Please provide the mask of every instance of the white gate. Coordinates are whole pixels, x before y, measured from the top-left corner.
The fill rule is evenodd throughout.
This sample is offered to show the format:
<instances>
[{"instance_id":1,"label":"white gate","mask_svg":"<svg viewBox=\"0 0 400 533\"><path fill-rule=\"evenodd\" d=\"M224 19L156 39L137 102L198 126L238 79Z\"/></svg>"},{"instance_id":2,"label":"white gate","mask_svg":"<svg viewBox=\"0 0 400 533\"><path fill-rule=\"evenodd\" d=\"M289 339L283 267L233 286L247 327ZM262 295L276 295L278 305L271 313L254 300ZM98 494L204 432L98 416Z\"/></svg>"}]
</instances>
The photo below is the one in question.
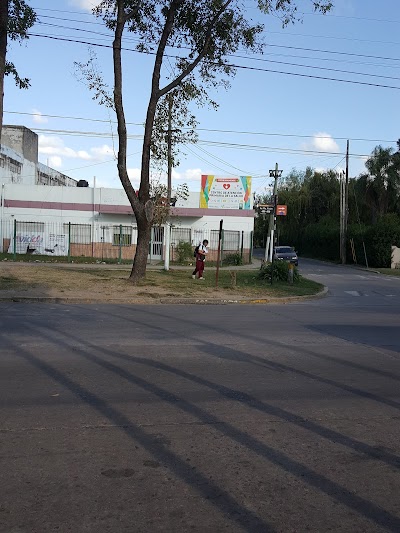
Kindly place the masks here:
<instances>
[{"instance_id":1,"label":"white gate","mask_svg":"<svg viewBox=\"0 0 400 533\"><path fill-rule=\"evenodd\" d=\"M149 246L149 254L148 258L150 261L155 260L161 260L163 255L164 228L162 227L156 226L152 228L151 235L151 240Z\"/></svg>"}]
</instances>

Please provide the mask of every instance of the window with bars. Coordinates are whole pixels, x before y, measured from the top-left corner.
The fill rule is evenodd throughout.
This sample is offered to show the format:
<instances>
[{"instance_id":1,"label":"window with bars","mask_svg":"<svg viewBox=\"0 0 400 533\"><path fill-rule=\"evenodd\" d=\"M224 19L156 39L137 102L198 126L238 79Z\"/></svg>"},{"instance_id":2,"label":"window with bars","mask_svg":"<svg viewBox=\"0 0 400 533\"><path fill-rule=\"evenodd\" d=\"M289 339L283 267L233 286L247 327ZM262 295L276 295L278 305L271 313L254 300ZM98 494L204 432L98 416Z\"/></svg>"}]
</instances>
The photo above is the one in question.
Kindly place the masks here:
<instances>
[{"instance_id":1,"label":"window with bars","mask_svg":"<svg viewBox=\"0 0 400 533\"><path fill-rule=\"evenodd\" d=\"M16 224L16 228L18 232L35 233L43 233L45 230L45 225L44 223L36 222L22 222L18 221Z\"/></svg>"},{"instance_id":2,"label":"window with bars","mask_svg":"<svg viewBox=\"0 0 400 533\"><path fill-rule=\"evenodd\" d=\"M21 174L21 170L22 166L20 163L15 161L15 162L10 160L9 163L9 169L12 173Z\"/></svg>"},{"instance_id":3,"label":"window with bars","mask_svg":"<svg viewBox=\"0 0 400 533\"><path fill-rule=\"evenodd\" d=\"M69 224L64 224L63 227L64 231L67 235L70 230L70 244L91 244L92 240L91 239L91 224L71 224L69 230Z\"/></svg>"},{"instance_id":4,"label":"window with bars","mask_svg":"<svg viewBox=\"0 0 400 533\"><path fill-rule=\"evenodd\" d=\"M128 226L113 226L113 246L131 246L132 242L132 227Z\"/></svg>"}]
</instances>

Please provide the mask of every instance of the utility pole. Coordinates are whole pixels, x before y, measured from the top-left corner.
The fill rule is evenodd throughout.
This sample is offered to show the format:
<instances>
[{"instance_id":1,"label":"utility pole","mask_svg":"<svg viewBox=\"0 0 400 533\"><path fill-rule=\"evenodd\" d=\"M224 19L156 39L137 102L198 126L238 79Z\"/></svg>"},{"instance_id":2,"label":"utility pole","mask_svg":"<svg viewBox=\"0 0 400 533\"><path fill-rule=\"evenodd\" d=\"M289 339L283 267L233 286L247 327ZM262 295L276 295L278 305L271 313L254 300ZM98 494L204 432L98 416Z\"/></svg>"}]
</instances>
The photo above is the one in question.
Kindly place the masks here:
<instances>
[{"instance_id":1,"label":"utility pole","mask_svg":"<svg viewBox=\"0 0 400 533\"><path fill-rule=\"evenodd\" d=\"M167 163L168 167L167 176L167 205L170 206L172 187L172 118L173 98L171 94L168 97L168 121L167 144Z\"/></svg>"},{"instance_id":2,"label":"utility pole","mask_svg":"<svg viewBox=\"0 0 400 533\"><path fill-rule=\"evenodd\" d=\"M346 157L346 165L345 174L341 173L340 186L340 254L341 264L346 264L346 259L347 252L346 248L347 238L348 216L348 200L349 178L349 140L347 140Z\"/></svg>"},{"instance_id":3,"label":"utility pole","mask_svg":"<svg viewBox=\"0 0 400 533\"><path fill-rule=\"evenodd\" d=\"M278 178L282 176L283 170L278 170L278 163L276 163L274 170L269 170L269 176L274 178L273 197L273 203L274 207L273 212L270 216L269 222L269 226L267 242L266 249L266 257L267 255L267 251L269 251L268 255L268 259L271 263L273 257L274 243L274 238L276 219L277 192L278 184Z\"/></svg>"},{"instance_id":4,"label":"utility pole","mask_svg":"<svg viewBox=\"0 0 400 533\"><path fill-rule=\"evenodd\" d=\"M172 186L172 118L173 98L171 94L168 97L168 119L167 142L167 208L170 209L171 202ZM171 228L171 223L167 220L165 224L165 247L164 270L169 271L170 257Z\"/></svg>"}]
</instances>

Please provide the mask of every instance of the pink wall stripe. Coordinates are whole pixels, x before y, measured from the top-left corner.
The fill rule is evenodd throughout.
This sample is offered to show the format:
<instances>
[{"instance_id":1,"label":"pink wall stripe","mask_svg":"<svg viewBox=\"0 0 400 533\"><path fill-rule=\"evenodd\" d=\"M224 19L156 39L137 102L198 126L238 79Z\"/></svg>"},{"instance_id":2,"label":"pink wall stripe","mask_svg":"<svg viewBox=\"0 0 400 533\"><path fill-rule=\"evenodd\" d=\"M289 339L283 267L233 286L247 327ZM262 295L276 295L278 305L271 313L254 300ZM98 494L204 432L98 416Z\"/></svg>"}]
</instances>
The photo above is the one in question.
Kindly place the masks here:
<instances>
[{"instance_id":1,"label":"pink wall stripe","mask_svg":"<svg viewBox=\"0 0 400 533\"><path fill-rule=\"evenodd\" d=\"M133 212L130 206L120 205L108 205L76 203L51 202L41 201L17 200L10 200L4 199L4 207L13 208L50 210L71 211L94 211L105 214L121 214L132 215ZM218 209L188 208L174 207L171 210L171 216L191 217L198 218L205 216L234 217L247 217L254 218L254 210L240 210Z\"/></svg>"}]
</instances>

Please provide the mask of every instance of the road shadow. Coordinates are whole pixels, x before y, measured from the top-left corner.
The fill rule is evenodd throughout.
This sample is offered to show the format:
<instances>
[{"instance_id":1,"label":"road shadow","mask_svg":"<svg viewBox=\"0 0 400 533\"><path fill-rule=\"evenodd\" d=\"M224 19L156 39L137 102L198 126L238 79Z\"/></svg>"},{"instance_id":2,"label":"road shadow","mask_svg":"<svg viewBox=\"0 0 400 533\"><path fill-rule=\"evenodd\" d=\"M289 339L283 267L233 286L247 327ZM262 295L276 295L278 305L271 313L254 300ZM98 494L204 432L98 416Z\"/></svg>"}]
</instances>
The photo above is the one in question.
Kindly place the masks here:
<instances>
[{"instance_id":1,"label":"road shadow","mask_svg":"<svg viewBox=\"0 0 400 533\"><path fill-rule=\"evenodd\" d=\"M49 330L38 324L33 331L56 346L71 350L71 341L73 341L73 353L138 387L170 405L176 410L180 410L194 417L203 424L211 425L225 436L256 454L260 457L338 502L388 530L397 532L400 528L400 519L376 504L357 495L333 481L280 451L272 447L176 394L172 393L104 358L104 356L123 359L132 363L148 364L143 359L130 356L125 356L114 350L89 343L73 335L65 333L59 328ZM333 431L324 428L283 410L266 404L247 394L212 382L162 363L156 362L154 367L165 372L169 372L216 391L227 399L239 402L250 408L277 417L327 438L336 443L354 447L373 458L387 462L392 466L399 466L399 459L392 454L379 453L376 449ZM214 344L210 350L210 343L205 342L202 348L206 346L210 354L214 355L219 346ZM70 379L62 383L81 397L81 390L76 391L71 388ZM231 354L235 357L243 357L243 353L233 350ZM48 365L44 363L47 373L49 373ZM112 411L113 423L116 414ZM98 410L98 404L94 401L94 405ZM35 364L39 364L35 356ZM63 377L58 375L58 381ZM54 372L50 372L53 378Z\"/></svg>"}]
</instances>

